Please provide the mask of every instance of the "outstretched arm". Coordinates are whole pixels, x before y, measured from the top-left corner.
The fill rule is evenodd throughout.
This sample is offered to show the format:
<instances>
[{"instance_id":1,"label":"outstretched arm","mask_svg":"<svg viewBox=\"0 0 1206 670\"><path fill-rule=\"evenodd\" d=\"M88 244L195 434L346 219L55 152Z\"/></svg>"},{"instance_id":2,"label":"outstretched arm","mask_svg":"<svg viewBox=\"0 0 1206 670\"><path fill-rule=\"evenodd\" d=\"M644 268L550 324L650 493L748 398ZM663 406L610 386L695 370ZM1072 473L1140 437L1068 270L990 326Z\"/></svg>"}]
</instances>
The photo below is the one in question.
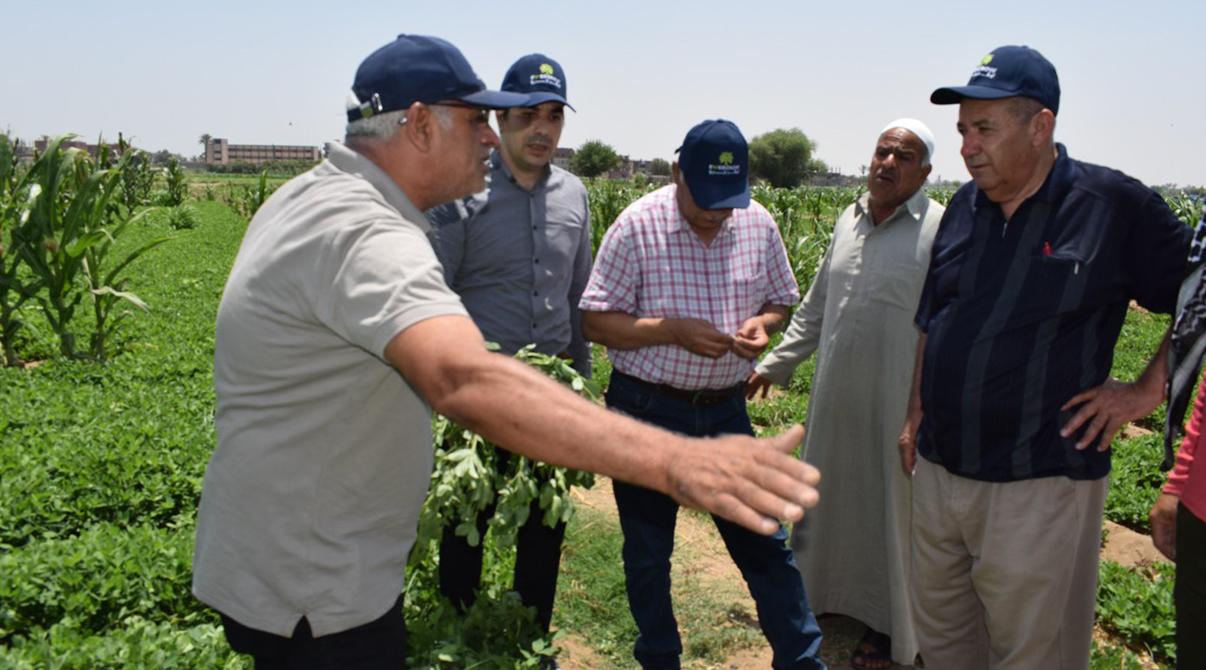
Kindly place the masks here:
<instances>
[{"instance_id":1,"label":"outstretched arm","mask_svg":"<svg viewBox=\"0 0 1206 670\"><path fill-rule=\"evenodd\" d=\"M667 493L684 505L705 509L760 533L771 534L779 528L779 520L796 521L817 502L818 470L788 454L802 440L803 428L798 425L776 437L763 439L734 435L711 439L690 439L635 421L585 400L524 365L506 357L486 351L480 333L466 316L439 316L419 322L396 335L386 348L386 357L435 409L505 448L551 464L592 471Z\"/></svg>"}]
</instances>

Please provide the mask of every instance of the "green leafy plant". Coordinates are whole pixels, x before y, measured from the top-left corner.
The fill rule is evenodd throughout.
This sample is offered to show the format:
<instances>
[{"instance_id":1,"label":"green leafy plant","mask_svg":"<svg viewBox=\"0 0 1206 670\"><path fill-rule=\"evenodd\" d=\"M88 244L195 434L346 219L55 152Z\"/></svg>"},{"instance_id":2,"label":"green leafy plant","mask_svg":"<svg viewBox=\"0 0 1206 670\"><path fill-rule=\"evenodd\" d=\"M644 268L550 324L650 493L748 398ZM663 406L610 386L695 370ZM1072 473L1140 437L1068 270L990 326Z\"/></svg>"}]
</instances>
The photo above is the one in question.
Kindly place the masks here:
<instances>
[{"instance_id":1,"label":"green leafy plant","mask_svg":"<svg viewBox=\"0 0 1206 670\"><path fill-rule=\"evenodd\" d=\"M101 634L80 629L72 619L66 619L47 629L37 629L24 636L14 639L11 648L0 648L0 667L16 670L41 670L49 667L58 670L130 670L136 668L154 668L158 670L251 670L251 660L231 650L220 625L213 623L182 627L170 621L154 620L139 616L132 616L117 623L118 627Z\"/></svg>"},{"instance_id":2,"label":"green leafy plant","mask_svg":"<svg viewBox=\"0 0 1206 670\"><path fill-rule=\"evenodd\" d=\"M1101 626L1119 635L1130 644L1145 648L1159 659L1170 660L1175 659L1175 623L1172 593L1175 570L1171 564L1161 562L1152 565L1129 569L1111 561L1102 561L1100 567L1096 614Z\"/></svg>"},{"instance_id":3,"label":"green leafy plant","mask_svg":"<svg viewBox=\"0 0 1206 670\"><path fill-rule=\"evenodd\" d=\"M134 615L161 619L189 625L215 622L216 615L190 594L191 572L192 528L173 530L145 527L129 527L101 524L76 538L40 542L0 555L0 574L6 575L0 584L0 642L7 642L20 631L47 627L68 618L81 630L103 633L122 620Z\"/></svg>"},{"instance_id":4,"label":"green leafy plant","mask_svg":"<svg viewBox=\"0 0 1206 670\"><path fill-rule=\"evenodd\" d=\"M1149 511L1157 498L1165 479L1159 468L1162 457L1162 434L1153 433L1130 438L1116 439L1112 448L1112 467L1105 509L1105 518L1143 533L1150 533Z\"/></svg>"},{"instance_id":5,"label":"green leafy plant","mask_svg":"<svg viewBox=\"0 0 1206 670\"><path fill-rule=\"evenodd\" d=\"M182 204L168 209L168 224L174 230L189 230L194 229L197 225L197 215L195 209L186 204Z\"/></svg>"},{"instance_id":6,"label":"green leafy plant","mask_svg":"<svg viewBox=\"0 0 1206 670\"><path fill-rule=\"evenodd\" d=\"M421 516L419 542L438 536L447 520L458 519L455 533L466 538L470 545L477 546L481 540L475 524L478 514L494 503L495 512L490 522L490 529L499 544L511 545L518 530L527 520L533 501L539 501L544 524L551 527L573 518L573 506L569 496L570 487L576 486L591 487L594 481L593 474L549 465L519 456L510 459L506 468L496 473L497 448L478 434L458 426L442 415L434 415L433 434L436 446L435 463L428 495ZM530 345L517 352L516 358L567 385L582 396L595 400L600 393L594 383L578 374L566 359L538 353Z\"/></svg>"}]
</instances>

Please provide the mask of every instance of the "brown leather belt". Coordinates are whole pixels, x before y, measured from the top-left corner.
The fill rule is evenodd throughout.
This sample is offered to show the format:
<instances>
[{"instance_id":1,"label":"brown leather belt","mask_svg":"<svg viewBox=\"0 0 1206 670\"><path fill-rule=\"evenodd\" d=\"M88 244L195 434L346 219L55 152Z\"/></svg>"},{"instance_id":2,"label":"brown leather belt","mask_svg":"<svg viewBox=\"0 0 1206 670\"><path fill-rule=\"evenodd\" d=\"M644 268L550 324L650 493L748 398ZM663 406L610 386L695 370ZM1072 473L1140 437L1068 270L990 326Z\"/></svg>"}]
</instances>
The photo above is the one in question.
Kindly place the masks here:
<instances>
[{"instance_id":1,"label":"brown leather belt","mask_svg":"<svg viewBox=\"0 0 1206 670\"><path fill-rule=\"evenodd\" d=\"M624 379L645 388L655 394L687 402L692 405L703 406L718 404L735 396L743 395L747 385L743 382L721 389L709 389L691 390L681 389L669 385L649 382L621 372L613 370L613 375Z\"/></svg>"}]
</instances>

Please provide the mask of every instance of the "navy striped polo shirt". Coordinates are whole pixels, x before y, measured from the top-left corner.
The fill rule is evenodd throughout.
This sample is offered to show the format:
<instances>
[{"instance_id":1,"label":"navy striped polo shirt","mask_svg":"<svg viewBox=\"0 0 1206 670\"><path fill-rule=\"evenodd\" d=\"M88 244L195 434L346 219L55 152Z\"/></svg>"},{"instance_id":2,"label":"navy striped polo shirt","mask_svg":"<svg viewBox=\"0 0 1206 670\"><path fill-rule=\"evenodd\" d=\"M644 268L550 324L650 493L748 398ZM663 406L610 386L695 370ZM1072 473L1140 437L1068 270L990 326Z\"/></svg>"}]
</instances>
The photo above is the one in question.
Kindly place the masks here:
<instances>
[{"instance_id":1,"label":"navy striped polo shirt","mask_svg":"<svg viewBox=\"0 0 1206 670\"><path fill-rule=\"evenodd\" d=\"M955 474L979 480L1001 482L1060 475L1075 479L1097 479L1109 473L1110 452L1098 452L1094 443L1081 452L1074 448L1080 433L1062 439L1058 431L1077 409L1061 412L1060 407L1075 394L1105 382L1112 366L1113 351L1131 299L1150 311L1172 312L1185 271L1192 230L1178 220L1157 193L1118 171L1070 159L1063 145L1058 145L1058 157L1043 186L1006 221L1000 208L971 182L958 190L946 210L934 243L930 266L915 322L926 335L921 388L924 417L918 435L919 454Z\"/></svg>"}]
</instances>

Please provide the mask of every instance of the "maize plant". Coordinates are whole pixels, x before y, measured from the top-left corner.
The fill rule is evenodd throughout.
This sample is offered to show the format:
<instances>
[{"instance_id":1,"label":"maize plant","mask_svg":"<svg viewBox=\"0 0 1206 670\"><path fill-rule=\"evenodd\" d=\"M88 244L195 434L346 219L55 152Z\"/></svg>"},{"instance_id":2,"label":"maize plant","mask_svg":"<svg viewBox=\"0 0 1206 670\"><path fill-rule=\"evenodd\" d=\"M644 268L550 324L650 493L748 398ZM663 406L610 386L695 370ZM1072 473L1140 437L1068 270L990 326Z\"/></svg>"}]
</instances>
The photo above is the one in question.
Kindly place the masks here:
<instances>
[{"instance_id":1,"label":"maize plant","mask_svg":"<svg viewBox=\"0 0 1206 670\"><path fill-rule=\"evenodd\" d=\"M173 207L182 205L187 197L188 191L187 177L177 158L173 156L169 159L165 174L166 190L163 196L163 204Z\"/></svg>"},{"instance_id":2,"label":"maize plant","mask_svg":"<svg viewBox=\"0 0 1206 670\"><path fill-rule=\"evenodd\" d=\"M134 151L127 152L111 165L107 148L101 142L98 159L94 161L85 151L73 148L63 150L60 144L71 135L64 135L52 141L27 174L30 183L28 216L13 232L14 244L24 263L41 284L41 289L34 297L50 326L59 338L61 355L79 358L71 322L84 295L90 296L96 320L90 343L90 353L94 358L103 360L107 355L106 342L124 315L114 313L119 303L127 303L145 310L147 306L134 294L123 290L127 279L118 277L140 255L169 238L161 238L148 242L128 253L112 267L108 267L113 244L131 221L130 212L117 197L122 171L128 168Z\"/></svg>"},{"instance_id":3,"label":"maize plant","mask_svg":"<svg viewBox=\"0 0 1206 670\"><path fill-rule=\"evenodd\" d=\"M265 168L260 174L255 186L232 187L226 199L227 203L236 213L250 220L271 194L276 190L277 186L269 186L268 172Z\"/></svg>"},{"instance_id":4,"label":"maize plant","mask_svg":"<svg viewBox=\"0 0 1206 670\"><path fill-rule=\"evenodd\" d=\"M155 173L151 166L150 158L143 152L135 150L119 133L118 144L118 153L121 155L132 154L125 168L121 171L120 186L121 199L124 205L132 211L139 207L150 204L155 178Z\"/></svg>"},{"instance_id":5,"label":"maize plant","mask_svg":"<svg viewBox=\"0 0 1206 670\"><path fill-rule=\"evenodd\" d=\"M606 231L626 207L640 197L657 187L657 183L637 183L633 181L622 181L595 179L589 182L588 195L591 223L592 249L597 250Z\"/></svg>"},{"instance_id":6,"label":"maize plant","mask_svg":"<svg viewBox=\"0 0 1206 670\"><path fill-rule=\"evenodd\" d=\"M436 447L435 464L428 495L421 516L419 539L421 543L439 536L445 523L456 523L455 533L465 538L471 546L477 546L481 540L476 524L477 516L492 505L496 508L489 526L497 544L505 546L514 542L517 531L527 521L533 501L538 501L543 514L542 522L549 527L569 521L574 512L569 495L572 486L592 487L594 480L593 474L566 468L551 466L515 454L501 471L495 468L500 456L496 447L479 435L457 425L441 415L433 417L433 436ZM564 358L537 353L530 344L516 353L516 358L568 386L580 395L592 400L599 398L599 391L591 381L580 376Z\"/></svg>"},{"instance_id":7,"label":"maize plant","mask_svg":"<svg viewBox=\"0 0 1206 670\"><path fill-rule=\"evenodd\" d=\"M760 184L752 188L752 198L764 206L777 223L788 254L789 264L799 286L805 288L811 284L819 263L831 241L834 222L839 214L861 195L862 189L837 187L798 187L793 189L775 188Z\"/></svg>"},{"instance_id":8,"label":"maize plant","mask_svg":"<svg viewBox=\"0 0 1206 670\"><path fill-rule=\"evenodd\" d=\"M930 188L926 189L926 195L933 200L941 204L945 207L948 206L957 189L946 187L942 188Z\"/></svg>"},{"instance_id":9,"label":"maize plant","mask_svg":"<svg viewBox=\"0 0 1206 670\"><path fill-rule=\"evenodd\" d=\"M21 306L33 297L41 287L40 281L22 270L21 258L15 242L15 230L27 220L31 203L40 192L31 186L27 177L19 168L14 144L6 134L0 134L0 347L2 351L4 366L15 366L21 362L15 349L15 337L24 324L19 317Z\"/></svg>"},{"instance_id":10,"label":"maize plant","mask_svg":"<svg viewBox=\"0 0 1206 670\"><path fill-rule=\"evenodd\" d=\"M1203 202L1201 198L1182 191L1165 194L1165 200L1176 217L1188 226L1195 226L1202 216Z\"/></svg>"}]
</instances>

